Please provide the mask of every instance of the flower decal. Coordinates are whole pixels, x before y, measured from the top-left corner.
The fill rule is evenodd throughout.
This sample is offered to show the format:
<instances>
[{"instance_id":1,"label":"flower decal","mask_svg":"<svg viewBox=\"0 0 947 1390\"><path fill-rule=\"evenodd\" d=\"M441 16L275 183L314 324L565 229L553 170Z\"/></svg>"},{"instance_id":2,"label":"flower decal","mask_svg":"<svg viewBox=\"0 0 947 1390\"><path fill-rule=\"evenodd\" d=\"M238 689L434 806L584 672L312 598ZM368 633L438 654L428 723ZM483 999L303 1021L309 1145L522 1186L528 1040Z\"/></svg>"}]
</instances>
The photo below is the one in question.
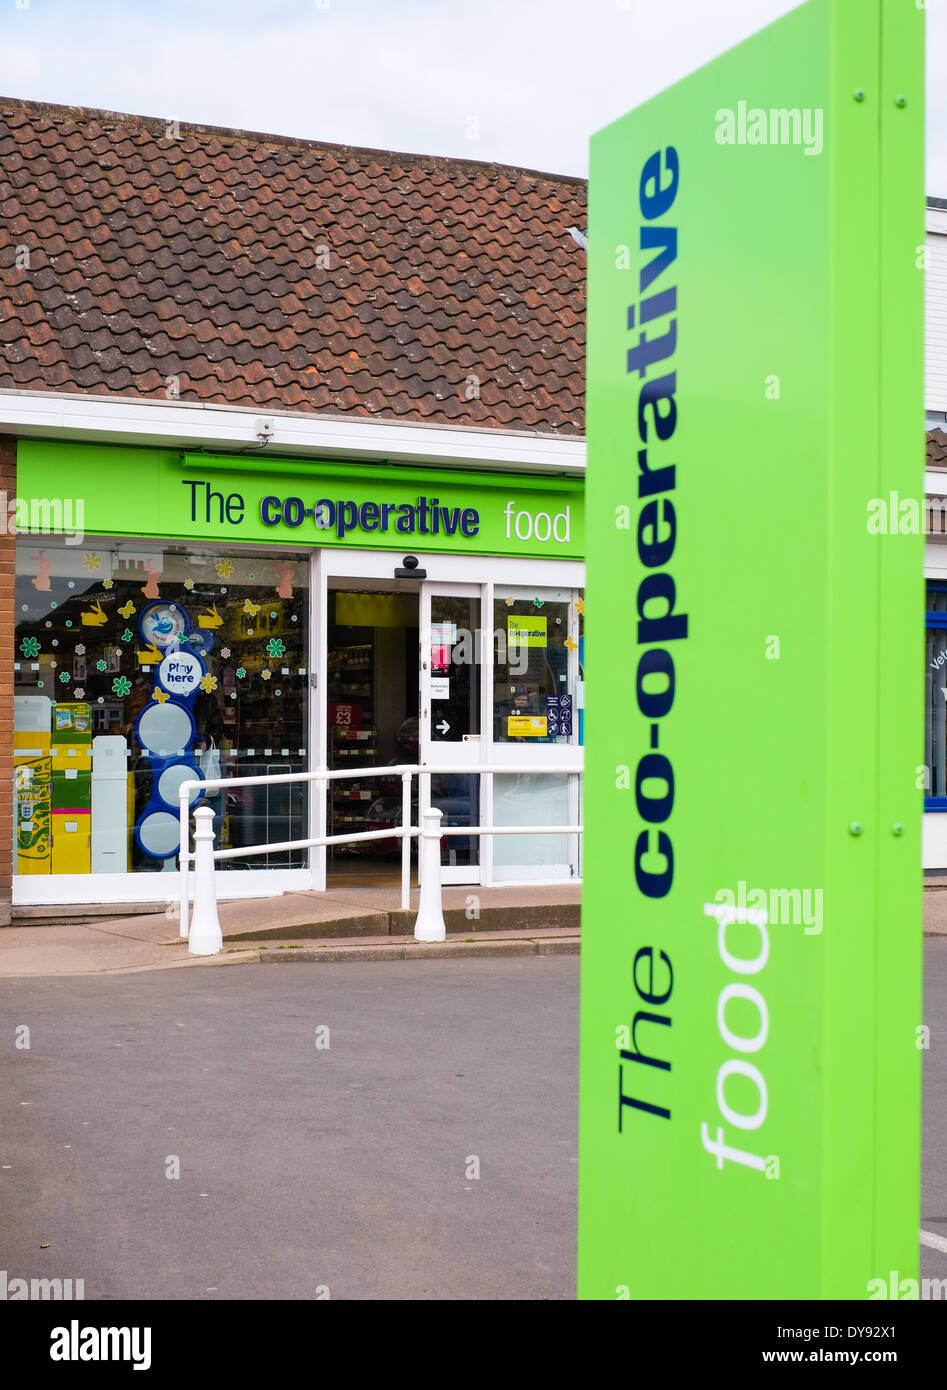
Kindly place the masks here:
<instances>
[{"instance_id":1,"label":"flower decal","mask_svg":"<svg viewBox=\"0 0 947 1390\"><path fill-rule=\"evenodd\" d=\"M505 599L506 606L511 607L514 605L514 600L511 596Z\"/></svg>"},{"instance_id":2,"label":"flower decal","mask_svg":"<svg viewBox=\"0 0 947 1390\"><path fill-rule=\"evenodd\" d=\"M104 659L100 659L96 664L96 669L101 672L104 672L107 668L107 663Z\"/></svg>"},{"instance_id":3,"label":"flower decal","mask_svg":"<svg viewBox=\"0 0 947 1390\"><path fill-rule=\"evenodd\" d=\"M71 680L71 674L65 671L60 672L58 679L61 683L66 684Z\"/></svg>"},{"instance_id":4,"label":"flower decal","mask_svg":"<svg viewBox=\"0 0 947 1390\"><path fill-rule=\"evenodd\" d=\"M20 649L23 655L28 658L34 658L39 654L40 648L40 644L38 639L34 637L28 637L23 639L20 645Z\"/></svg>"},{"instance_id":5,"label":"flower decal","mask_svg":"<svg viewBox=\"0 0 947 1390\"><path fill-rule=\"evenodd\" d=\"M224 579L231 577L234 572L234 567L231 561L225 559L219 560L216 564L216 572L219 578Z\"/></svg>"},{"instance_id":6,"label":"flower decal","mask_svg":"<svg viewBox=\"0 0 947 1390\"><path fill-rule=\"evenodd\" d=\"M77 700L81 700L84 696L85 692L83 687L77 687L74 692L74 694Z\"/></svg>"},{"instance_id":7,"label":"flower decal","mask_svg":"<svg viewBox=\"0 0 947 1390\"><path fill-rule=\"evenodd\" d=\"M193 579L187 578L184 582L184 587L188 592L192 591L194 587L194 583Z\"/></svg>"},{"instance_id":8,"label":"flower decal","mask_svg":"<svg viewBox=\"0 0 947 1390\"><path fill-rule=\"evenodd\" d=\"M126 677L122 676L115 679L112 684L112 689L115 695L124 698L131 692L131 683Z\"/></svg>"},{"instance_id":9,"label":"flower decal","mask_svg":"<svg viewBox=\"0 0 947 1390\"><path fill-rule=\"evenodd\" d=\"M200 678L200 687L205 693L210 693L217 689L218 682L216 677L210 674L206 674Z\"/></svg>"},{"instance_id":10,"label":"flower decal","mask_svg":"<svg viewBox=\"0 0 947 1390\"><path fill-rule=\"evenodd\" d=\"M104 579L103 582L103 587L108 590L112 589L113 585L112 579Z\"/></svg>"},{"instance_id":11,"label":"flower decal","mask_svg":"<svg viewBox=\"0 0 947 1390\"><path fill-rule=\"evenodd\" d=\"M231 654L229 647L221 648L221 652L220 654L223 659L229 658Z\"/></svg>"},{"instance_id":12,"label":"flower decal","mask_svg":"<svg viewBox=\"0 0 947 1390\"><path fill-rule=\"evenodd\" d=\"M85 654L86 650L85 644L80 643L76 645L75 651L76 655L81 656Z\"/></svg>"},{"instance_id":13,"label":"flower decal","mask_svg":"<svg viewBox=\"0 0 947 1390\"><path fill-rule=\"evenodd\" d=\"M101 556L94 553L87 553L83 555L83 565L90 573L101 569Z\"/></svg>"},{"instance_id":14,"label":"flower decal","mask_svg":"<svg viewBox=\"0 0 947 1390\"><path fill-rule=\"evenodd\" d=\"M585 613L585 602L584 598L580 597L575 600L575 611L580 615Z\"/></svg>"},{"instance_id":15,"label":"flower decal","mask_svg":"<svg viewBox=\"0 0 947 1390\"><path fill-rule=\"evenodd\" d=\"M285 651L285 647L283 641L278 638L272 638L267 645L267 655L271 658L279 658L283 656Z\"/></svg>"},{"instance_id":16,"label":"flower decal","mask_svg":"<svg viewBox=\"0 0 947 1390\"><path fill-rule=\"evenodd\" d=\"M236 675L238 679L243 679L247 675L245 668L239 666L236 671Z\"/></svg>"},{"instance_id":17,"label":"flower decal","mask_svg":"<svg viewBox=\"0 0 947 1390\"><path fill-rule=\"evenodd\" d=\"M261 677L263 680L267 680L271 679L272 672L267 668L266 668L261 671Z\"/></svg>"}]
</instances>

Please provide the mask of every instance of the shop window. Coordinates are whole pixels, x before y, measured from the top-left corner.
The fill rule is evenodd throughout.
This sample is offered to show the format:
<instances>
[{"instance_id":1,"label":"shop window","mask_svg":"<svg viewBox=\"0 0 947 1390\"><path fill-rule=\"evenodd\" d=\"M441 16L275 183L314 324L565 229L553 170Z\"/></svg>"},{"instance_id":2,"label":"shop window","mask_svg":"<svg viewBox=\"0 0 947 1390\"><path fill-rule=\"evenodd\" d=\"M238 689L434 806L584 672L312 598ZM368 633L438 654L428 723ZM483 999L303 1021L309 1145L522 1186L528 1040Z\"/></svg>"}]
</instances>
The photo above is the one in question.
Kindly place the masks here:
<instances>
[{"instance_id":1,"label":"shop window","mask_svg":"<svg viewBox=\"0 0 947 1390\"><path fill-rule=\"evenodd\" d=\"M304 557L260 556L109 540L68 546L52 537L42 545L17 543L14 673L17 873L156 872L177 867L177 786L189 776L232 777L308 770L308 566ZM223 790L209 797L218 847L232 848L307 837L305 784ZM305 851L219 861L219 869L305 867Z\"/></svg>"},{"instance_id":2,"label":"shop window","mask_svg":"<svg viewBox=\"0 0 947 1390\"><path fill-rule=\"evenodd\" d=\"M494 739L500 743L567 745L581 743L583 730L584 598L578 593L548 589L502 588L495 589ZM493 813L495 825L570 824L581 814L581 780L561 775L526 774L495 775ZM566 880L578 877L581 871L579 837L552 835L497 836L494 841L494 873L497 880Z\"/></svg>"},{"instance_id":3,"label":"shop window","mask_svg":"<svg viewBox=\"0 0 947 1390\"><path fill-rule=\"evenodd\" d=\"M947 810L947 583L929 581L927 585L925 647L925 810Z\"/></svg>"},{"instance_id":4,"label":"shop window","mask_svg":"<svg viewBox=\"0 0 947 1390\"><path fill-rule=\"evenodd\" d=\"M494 603L494 741L534 745L542 743L569 744L578 742L579 642L582 602L570 591L496 587Z\"/></svg>"}]
</instances>

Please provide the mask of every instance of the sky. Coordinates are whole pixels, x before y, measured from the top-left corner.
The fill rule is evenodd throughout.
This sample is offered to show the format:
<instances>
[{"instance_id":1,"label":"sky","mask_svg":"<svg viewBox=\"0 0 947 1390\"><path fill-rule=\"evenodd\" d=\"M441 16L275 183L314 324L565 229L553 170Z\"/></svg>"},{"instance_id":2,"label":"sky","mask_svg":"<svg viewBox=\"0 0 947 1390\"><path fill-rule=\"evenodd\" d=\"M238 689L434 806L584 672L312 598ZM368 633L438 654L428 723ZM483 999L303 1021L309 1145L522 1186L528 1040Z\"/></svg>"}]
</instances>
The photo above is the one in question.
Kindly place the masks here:
<instances>
[{"instance_id":1,"label":"sky","mask_svg":"<svg viewBox=\"0 0 947 1390\"><path fill-rule=\"evenodd\" d=\"M561 174L586 176L589 134L791 9L796 0L98 0L0 0L0 89L2 95L286 135L333 143L502 162ZM927 194L947 198L947 0L900 0L927 12Z\"/></svg>"}]
</instances>

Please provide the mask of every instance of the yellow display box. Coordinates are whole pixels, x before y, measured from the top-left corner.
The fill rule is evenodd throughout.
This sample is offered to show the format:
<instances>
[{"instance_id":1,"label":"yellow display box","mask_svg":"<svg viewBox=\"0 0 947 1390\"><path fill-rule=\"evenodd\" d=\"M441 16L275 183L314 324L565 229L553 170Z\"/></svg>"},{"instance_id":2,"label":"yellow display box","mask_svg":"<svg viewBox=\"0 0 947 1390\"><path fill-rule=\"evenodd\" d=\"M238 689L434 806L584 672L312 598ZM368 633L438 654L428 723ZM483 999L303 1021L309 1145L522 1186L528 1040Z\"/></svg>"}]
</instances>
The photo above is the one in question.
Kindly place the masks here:
<instances>
[{"instance_id":1,"label":"yellow display box","mask_svg":"<svg viewBox=\"0 0 947 1390\"><path fill-rule=\"evenodd\" d=\"M52 874L88 874L91 869L91 814L86 811L52 812Z\"/></svg>"},{"instance_id":2,"label":"yellow display box","mask_svg":"<svg viewBox=\"0 0 947 1390\"><path fill-rule=\"evenodd\" d=\"M28 747L14 748L14 769L16 833L16 873L21 874L49 874L51 870L51 759L47 756L32 756L39 736L14 735L15 742L27 736L32 741ZM48 751L49 739L47 734L46 745Z\"/></svg>"}]
</instances>

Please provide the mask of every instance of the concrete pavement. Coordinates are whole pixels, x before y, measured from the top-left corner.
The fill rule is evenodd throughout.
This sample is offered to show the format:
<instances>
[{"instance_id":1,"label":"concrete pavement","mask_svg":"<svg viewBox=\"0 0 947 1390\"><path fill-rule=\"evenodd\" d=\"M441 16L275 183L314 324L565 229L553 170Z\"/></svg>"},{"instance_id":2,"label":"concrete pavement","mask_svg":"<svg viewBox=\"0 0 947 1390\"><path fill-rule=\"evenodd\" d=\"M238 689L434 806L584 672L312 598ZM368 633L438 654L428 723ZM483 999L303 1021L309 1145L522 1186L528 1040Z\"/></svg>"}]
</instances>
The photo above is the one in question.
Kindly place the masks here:
<instances>
[{"instance_id":1,"label":"concrete pavement","mask_svg":"<svg viewBox=\"0 0 947 1390\"><path fill-rule=\"evenodd\" d=\"M303 892L218 904L225 950L216 958L191 958L178 933L177 910L146 910L124 917L105 916L98 906L35 910L48 925L26 925L32 918L19 914L13 926L0 930L0 978L52 975L114 974L183 966L286 962L290 960L342 961L396 959L407 960L440 955L456 958L472 953L526 954L579 951L580 887L567 883L538 888L444 888L444 912L449 940L441 946L423 946L412 938L418 891L412 890L412 910L401 911L399 889L361 886L333 888L325 894ZM925 937L947 937L947 879L926 882L923 896Z\"/></svg>"},{"instance_id":2,"label":"concrete pavement","mask_svg":"<svg viewBox=\"0 0 947 1390\"><path fill-rule=\"evenodd\" d=\"M442 954L457 956L475 950L534 955L540 942L559 940L558 950L578 950L580 886L565 884L539 888L445 888L443 898L448 941L439 947L413 942L418 890L412 891L412 911L401 911L399 889L362 886L319 893L290 893L272 897L221 902L217 907L225 944L222 955L210 958L192 958L180 936L175 903L166 912L149 911L126 917L104 917L87 908L57 910L45 908L50 925L16 925L0 930L0 978L49 975L114 974L181 966L282 961L307 958L324 960L399 959Z\"/></svg>"}]
</instances>

